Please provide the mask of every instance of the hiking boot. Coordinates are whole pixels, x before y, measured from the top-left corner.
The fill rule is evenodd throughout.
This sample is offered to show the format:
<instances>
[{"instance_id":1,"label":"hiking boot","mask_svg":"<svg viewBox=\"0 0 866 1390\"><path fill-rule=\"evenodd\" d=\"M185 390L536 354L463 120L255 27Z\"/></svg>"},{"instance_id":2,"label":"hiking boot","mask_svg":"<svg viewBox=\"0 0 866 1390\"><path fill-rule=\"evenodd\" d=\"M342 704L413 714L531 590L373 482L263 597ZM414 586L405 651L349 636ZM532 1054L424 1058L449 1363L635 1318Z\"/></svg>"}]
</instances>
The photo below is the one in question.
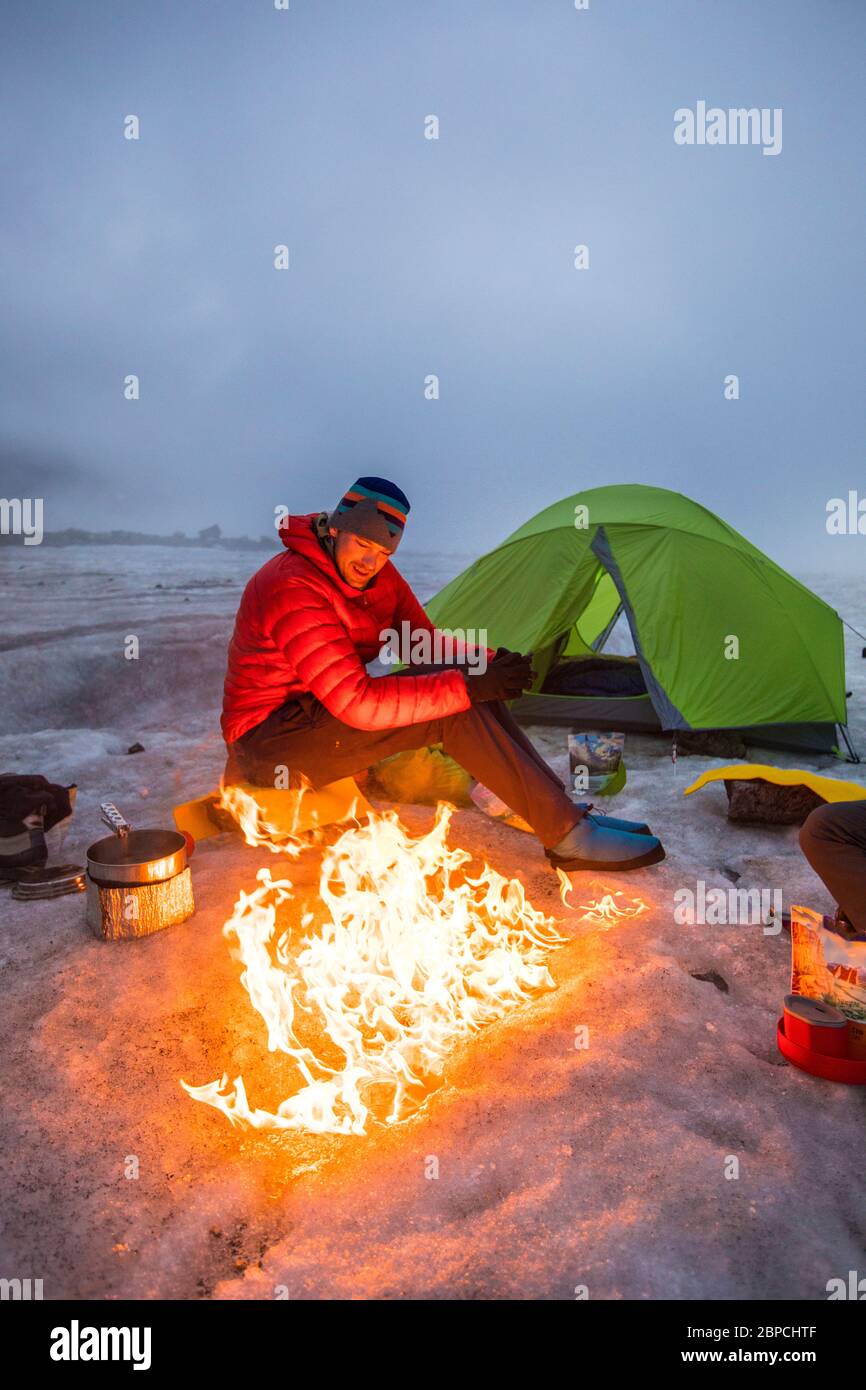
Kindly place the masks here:
<instances>
[{"instance_id":1,"label":"hiking boot","mask_svg":"<svg viewBox=\"0 0 866 1390\"><path fill-rule=\"evenodd\" d=\"M642 822L635 822L608 816L594 811L593 803L576 803L578 808L584 811L589 819L596 825L637 835L651 836L652 832L647 824Z\"/></svg>"},{"instance_id":2,"label":"hiking boot","mask_svg":"<svg viewBox=\"0 0 866 1390\"><path fill-rule=\"evenodd\" d=\"M600 824L591 815L584 815L559 843L545 852L552 866L565 872L581 870L608 870L615 872L632 870L660 862L665 858L665 852L659 840L651 835L637 834Z\"/></svg>"}]
</instances>

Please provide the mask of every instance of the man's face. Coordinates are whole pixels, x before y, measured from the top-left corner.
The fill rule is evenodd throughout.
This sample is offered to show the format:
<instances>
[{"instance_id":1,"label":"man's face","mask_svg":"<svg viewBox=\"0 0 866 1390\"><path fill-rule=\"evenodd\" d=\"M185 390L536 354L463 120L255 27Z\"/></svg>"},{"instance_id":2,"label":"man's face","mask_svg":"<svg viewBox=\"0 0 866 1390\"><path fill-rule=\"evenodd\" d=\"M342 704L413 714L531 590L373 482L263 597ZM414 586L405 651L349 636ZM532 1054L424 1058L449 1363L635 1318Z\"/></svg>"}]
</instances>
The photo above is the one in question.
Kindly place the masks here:
<instances>
[{"instance_id":1,"label":"man's face","mask_svg":"<svg viewBox=\"0 0 866 1390\"><path fill-rule=\"evenodd\" d=\"M390 558L390 552L381 545L350 533L330 528L330 535L335 538L335 558L340 575L352 588L361 589L380 571Z\"/></svg>"}]
</instances>

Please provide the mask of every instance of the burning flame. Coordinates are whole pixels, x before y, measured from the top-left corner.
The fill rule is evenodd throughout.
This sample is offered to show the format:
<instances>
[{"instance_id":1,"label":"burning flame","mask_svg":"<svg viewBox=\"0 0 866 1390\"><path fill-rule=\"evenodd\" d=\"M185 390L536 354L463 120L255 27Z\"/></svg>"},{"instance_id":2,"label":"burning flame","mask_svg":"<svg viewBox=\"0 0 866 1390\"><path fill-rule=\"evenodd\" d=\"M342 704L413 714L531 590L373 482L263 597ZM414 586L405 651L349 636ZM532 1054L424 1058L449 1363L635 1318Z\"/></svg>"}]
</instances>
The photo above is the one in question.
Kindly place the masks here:
<instances>
[{"instance_id":1,"label":"burning flame","mask_svg":"<svg viewBox=\"0 0 866 1390\"><path fill-rule=\"evenodd\" d=\"M278 924L278 908L294 896L290 879L273 879L267 867L258 872L259 885L251 894L242 891L223 933L236 940L244 987L268 1029L268 1049L292 1057L302 1083L272 1111L250 1108L242 1076L195 1087L180 1082L191 1096L220 1110L232 1123L267 1129L364 1134L370 1115L392 1124L410 1115L424 1099L453 1045L554 984L545 962L551 950L566 939L555 930L555 921L530 906L518 879L507 880L485 863L476 879L464 872L471 854L446 844L452 808L440 802L431 831L413 840L393 812L369 815L365 824L349 827L324 853L318 890L327 918L316 930L311 911L301 917L301 942ZM228 788L222 797L241 823L248 842L295 855L308 842L267 825L255 800L238 788Z\"/></svg>"},{"instance_id":2,"label":"burning flame","mask_svg":"<svg viewBox=\"0 0 866 1390\"><path fill-rule=\"evenodd\" d=\"M292 821L289 828L274 825L266 820L264 811L255 798L238 786L221 784L218 809L227 811L236 820L242 831L247 845L259 848L263 847L274 853L284 853L296 858L311 842L309 835L303 840L298 832L302 799L310 787L306 783L294 794Z\"/></svg>"},{"instance_id":3,"label":"burning flame","mask_svg":"<svg viewBox=\"0 0 866 1390\"><path fill-rule=\"evenodd\" d=\"M625 919L630 919L641 915L648 910L649 906L642 898L636 897L620 902L614 900L625 898L621 891L605 892L603 896L587 904L574 905L570 900L574 885L569 877L561 869L557 869L560 886L560 894L563 904L571 911L584 913L580 921L597 928L608 928Z\"/></svg>"}]
</instances>

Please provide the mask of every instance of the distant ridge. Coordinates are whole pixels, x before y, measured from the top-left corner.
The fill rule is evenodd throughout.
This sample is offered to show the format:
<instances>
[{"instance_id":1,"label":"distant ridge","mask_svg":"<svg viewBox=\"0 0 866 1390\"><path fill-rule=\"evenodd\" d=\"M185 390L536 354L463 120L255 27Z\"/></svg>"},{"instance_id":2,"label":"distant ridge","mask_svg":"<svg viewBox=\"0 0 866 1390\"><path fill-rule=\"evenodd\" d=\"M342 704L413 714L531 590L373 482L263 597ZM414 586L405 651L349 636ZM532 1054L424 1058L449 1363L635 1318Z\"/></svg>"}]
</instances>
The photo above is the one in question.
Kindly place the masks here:
<instances>
[{"instance_id":1,"label":"distant ridge","mask_svg":"<svg viewBox=\"0 0 866 1390\"><path fill-rule=\"evenodd\" d=\"M255 539L247 536L224 537L219 526L212 526L199 531L194 538L178 531L166 536L119 529L108 531L92 531L76 528L44 533L41 544L61 546L107 545L167 546L181 548L197 548L239 550L272 550L278 547L278 538L275 532L272 536L262 535ZM22 536L0 533L0 545L22 544Z\"/></svg>"}]
</instances>

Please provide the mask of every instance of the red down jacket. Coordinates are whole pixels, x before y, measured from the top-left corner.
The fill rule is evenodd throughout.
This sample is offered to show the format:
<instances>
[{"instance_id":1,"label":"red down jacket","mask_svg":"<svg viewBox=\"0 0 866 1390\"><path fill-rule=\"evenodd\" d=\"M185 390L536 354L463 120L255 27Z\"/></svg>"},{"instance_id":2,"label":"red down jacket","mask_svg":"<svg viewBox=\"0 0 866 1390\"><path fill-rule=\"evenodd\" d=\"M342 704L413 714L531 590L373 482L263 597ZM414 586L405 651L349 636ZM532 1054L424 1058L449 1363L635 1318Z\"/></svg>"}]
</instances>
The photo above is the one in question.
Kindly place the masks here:
<instances>
[{"instance_id":1,"label":"red down jacket","mask_svg":"<svg viewBox=\"0 0 866 1390\"><path fill-rule=\"evenodd\" d=\"M467 709L470 703L463 676L456 670L433 674L370 677L364 668L382 649L380 633L407 620L414 630L436 631L406 581L389 560L364 591L346 585L314 531L315 514L286 518L279 532L286 550L270 559L248 582L243 594L229 648L221 724L227 744L258 724L293 694L310 691L335 716L352 727L367 730L387 729L451 715Z\"/></svg>"}]
</instances>

